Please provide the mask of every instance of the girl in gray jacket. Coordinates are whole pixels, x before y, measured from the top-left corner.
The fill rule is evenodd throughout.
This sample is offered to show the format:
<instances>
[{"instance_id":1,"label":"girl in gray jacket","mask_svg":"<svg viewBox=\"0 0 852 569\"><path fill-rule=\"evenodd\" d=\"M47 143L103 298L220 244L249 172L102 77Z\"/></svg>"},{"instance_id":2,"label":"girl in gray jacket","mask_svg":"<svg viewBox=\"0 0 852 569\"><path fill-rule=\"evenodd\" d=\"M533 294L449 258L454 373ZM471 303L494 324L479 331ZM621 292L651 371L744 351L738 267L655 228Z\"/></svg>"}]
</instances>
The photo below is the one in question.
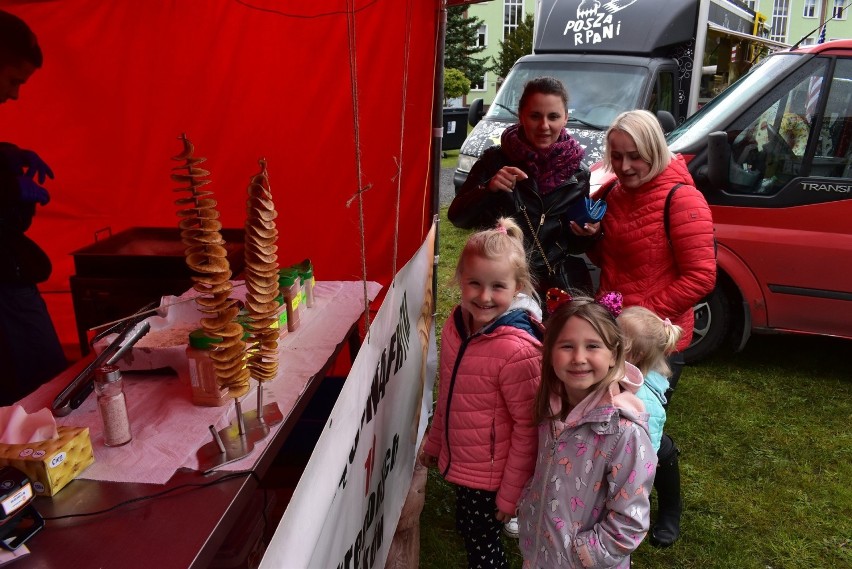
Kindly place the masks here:
<instances>
[{"instance_id":1,"label":"girl in gray jacket","mask_svg":"<svg viewBox=\"0 0 852 569\"><path fill-rule=\"evenodd\" d=\"M542 376L535 407L539 438L535 472L522 495L519 507L520 543L525 568L629 568L631 555L648 532L650 513L649 497L657 461L648 433L646 408L635 394L643 382L641 371L624 360L624 342L615 318L620 310L620 295L611 294L598 301L586 297L572 298L563 291L548 292L548 307L553 312L547 323L543 344Z\"/></svg>"}]
</instances>

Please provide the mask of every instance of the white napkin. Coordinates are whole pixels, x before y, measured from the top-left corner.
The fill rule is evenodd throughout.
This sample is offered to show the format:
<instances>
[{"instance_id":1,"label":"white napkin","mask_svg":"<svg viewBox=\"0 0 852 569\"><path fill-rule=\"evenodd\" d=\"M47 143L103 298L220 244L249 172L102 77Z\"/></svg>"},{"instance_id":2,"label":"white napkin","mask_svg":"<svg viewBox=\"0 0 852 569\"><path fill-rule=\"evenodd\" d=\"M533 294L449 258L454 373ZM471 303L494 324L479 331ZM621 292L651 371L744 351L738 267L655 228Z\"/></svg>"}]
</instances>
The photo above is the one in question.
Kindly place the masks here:
<instances>
[{"instance_id":1,"label":"white napkin","mask_svg":"<svg viewBox=\"0 0 852 569\"><path fill-rule=\"evenodd\" d=\"M0 407L0 443L7 444L22 444L39 442L56 438L58 434L55 421L49 409L43 408L29 415L20 404L16 404L8 407Z\"/></svg>"}]
</instances>

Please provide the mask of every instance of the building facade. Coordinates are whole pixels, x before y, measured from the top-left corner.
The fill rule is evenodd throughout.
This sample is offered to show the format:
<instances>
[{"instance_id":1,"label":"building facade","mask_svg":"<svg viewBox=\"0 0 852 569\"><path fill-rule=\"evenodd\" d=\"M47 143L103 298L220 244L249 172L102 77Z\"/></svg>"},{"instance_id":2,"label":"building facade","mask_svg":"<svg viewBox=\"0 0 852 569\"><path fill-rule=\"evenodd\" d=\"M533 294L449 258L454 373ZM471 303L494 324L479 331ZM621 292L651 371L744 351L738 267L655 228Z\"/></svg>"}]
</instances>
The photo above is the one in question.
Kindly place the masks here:
<instances>
[{"instance_id":1,"label":"building facade","mask_svg":"<svg viewBox=\"0 0 852 569\"><path fill-rule=\"evenodd\" d=\"M468 9L468 15L484 22L479 29L478 38L481 46L485 46L485 50L478 56L488 59L489 64L493 64L492 58L497 60L500 50L500 42L524 20L526 14L534 14L535 0L492 0L486 2L470 5ZM499 78L493 71L487 71L481 82L472 85L467 101L481 97L486 105L490 105L494 98L499 87Z\"/></svg>"},{"instance_id":2,"label":"building facade","mask_svg":"<svg viewBox=\"0 0 852 569\"><path fill-rule=\"evenodd\" d=\"M847 15L849 0L750 0L743 3L767 17L767 23L771 25L769 38L793 45L810 33L809 37L801 41L801 45L811 45L819 41L819 26L826 20L824 41L852 38L852 21Z\"/></svg>"}]
</instances>

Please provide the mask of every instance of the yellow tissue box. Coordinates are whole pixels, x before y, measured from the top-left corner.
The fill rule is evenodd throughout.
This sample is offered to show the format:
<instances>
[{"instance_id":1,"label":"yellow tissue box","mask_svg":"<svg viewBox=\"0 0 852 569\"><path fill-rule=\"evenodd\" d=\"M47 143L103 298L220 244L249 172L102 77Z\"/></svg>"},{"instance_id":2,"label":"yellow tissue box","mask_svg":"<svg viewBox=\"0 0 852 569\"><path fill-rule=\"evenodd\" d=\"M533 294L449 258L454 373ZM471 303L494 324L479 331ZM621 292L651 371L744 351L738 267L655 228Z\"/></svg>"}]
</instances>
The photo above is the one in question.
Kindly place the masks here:
<instances>
[{"instance_id":1,"label":"yellow tissue box","mask_svg":"<svg viewBox=\"0 0 852 569\"><path fill-rule=\"evenodd\" d=\"M75 427L57 426L58 438L34 443L12 444L0 444L0 466L12 466L24 472L31 480L35 494L49 496L54 495L94 461L94 457L88 427Z\"/></svg>"}]
</instances>

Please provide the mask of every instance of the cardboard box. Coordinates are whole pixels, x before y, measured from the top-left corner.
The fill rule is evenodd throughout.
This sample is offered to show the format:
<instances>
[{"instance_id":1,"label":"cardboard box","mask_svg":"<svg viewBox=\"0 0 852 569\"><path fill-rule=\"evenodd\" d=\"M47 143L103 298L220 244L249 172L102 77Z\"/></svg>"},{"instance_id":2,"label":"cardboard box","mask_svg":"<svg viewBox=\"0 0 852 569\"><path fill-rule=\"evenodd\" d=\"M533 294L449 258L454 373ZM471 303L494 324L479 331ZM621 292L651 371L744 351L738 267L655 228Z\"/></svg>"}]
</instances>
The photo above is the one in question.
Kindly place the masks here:
<instances>
[{"instance_id":1,"label":"cardboard box","mask_svg":"<svg viewBox=\"0 0 852 569\"><path fill-rule=\"evenodd\" d=\"M94 457L88 427L75 427L57 426L58 438L37 443L11 444L0 444L0 466L9 465L22 471L30 478L34 490L38 495L53 496L87 467L94 462Z\"/></svg>"}]
</instances>

